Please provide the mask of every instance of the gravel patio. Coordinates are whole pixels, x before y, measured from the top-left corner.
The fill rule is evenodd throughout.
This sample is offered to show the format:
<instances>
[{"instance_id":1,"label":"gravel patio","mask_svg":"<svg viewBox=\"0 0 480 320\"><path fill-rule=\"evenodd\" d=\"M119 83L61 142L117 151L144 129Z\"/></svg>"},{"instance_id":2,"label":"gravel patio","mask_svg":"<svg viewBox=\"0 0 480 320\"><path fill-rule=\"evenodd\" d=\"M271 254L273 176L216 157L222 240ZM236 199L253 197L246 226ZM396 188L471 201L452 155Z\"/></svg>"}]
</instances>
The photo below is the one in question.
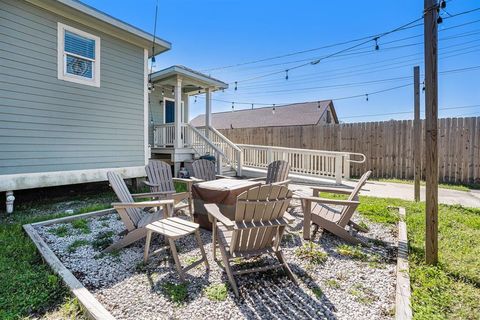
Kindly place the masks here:
<instances>
[{"instance_id":1,"label":"gravel patio","mask_svg":"<svg viewBox=\"0 0 480 320\"><path fill-rule=\"evenodd\" d=\"M70 223L35 227L37 231L61 261L117 319L201 319L206 318L229 319L284 319L289 318L308 319L391 319L394 314L395 292L395 275L397 244L396 229L391 226L373 223L357 216L355 220L362 220L369 226L369 233L358 235L371 244L369 248L350 246L332 234L319 232L312 242L304 241L302 235L303 214L298 206L291 214L296 218L282 242L286 259L301 284L296 287L282 271L263 272L236 277L242 297L237 300L231 290L223 291L229 286L225 274L212 257L211 232L201 229L201 236L211 267L207 272L202 264L188 272L186 285L181 286L170 253L164 251L153 257L144 266L143 261L144 240L112 254L102 254L101 250L106 244L116 240L124 227L117 214L111 214ZM191 236L176 241L182 265L200 258L200 252ZM267 264L271 261L267 255L248 261L239 261L234 268ZM156 236L152 244L152 249L158 248L163 242Z\"/></svg>"}]
</instances>

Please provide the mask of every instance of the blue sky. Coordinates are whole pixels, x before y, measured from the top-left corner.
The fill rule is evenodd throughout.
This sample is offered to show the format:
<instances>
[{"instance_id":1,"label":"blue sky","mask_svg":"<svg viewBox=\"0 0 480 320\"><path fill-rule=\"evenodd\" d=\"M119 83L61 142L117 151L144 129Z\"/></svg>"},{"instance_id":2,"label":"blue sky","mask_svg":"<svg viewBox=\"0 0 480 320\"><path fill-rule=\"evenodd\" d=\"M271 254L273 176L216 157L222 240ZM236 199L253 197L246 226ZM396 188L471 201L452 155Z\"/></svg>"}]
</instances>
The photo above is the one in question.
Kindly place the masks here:
<instances>
[{"instance_id":1,"label":"blue sky","mask_svg":"<svg viewBox=\"0 0 480 320\"><path fill-rule=\"evenodd\" d=\"M159 0L157 35L173 44L170 51L157 57L156 70L175 64L181 64L206 73L228 83L239 81L237 92L231 84L229 91L214 93L214 99L241 102L275 104L333 99L340 120L349 122L412 118L412 114L370 115L411 111L413 105L413 65L419 65L423 75L423 26L413 27L381 38L378 42L380 49L376 52L374 40L338 57L323 60L317 64L289 71L289 80L285 79L284 69L328 55L358 42L238 67L216 70L212 69L324 46L385 32L421 17L423 1L416 0L394 1L318 1L308 0L286 1L220 0ZM447 19L439 26L439 72L480 66L480 10L471 13ZM457 116L480 116L480 67L469 71L441 73L439 77L439 108L458 108L440 110L440 117ZM87 4L147 31L153 32L155 4L156 0L117 1L101 0L82 0ZM478 1L462 0L450 0L443 17L479 7ZM200 96L196 103L192 100L191 117L204 112L204 100ZM213 101L213 112L231 110L232 103ZM405 87L370 95L367 102L365 94L405 85ZM241 81L274 72L281 73L249 81ZM360 98L334 100L362 94ZM235 109L252 107L236 103Z\"/></svg>"}]
</instances>

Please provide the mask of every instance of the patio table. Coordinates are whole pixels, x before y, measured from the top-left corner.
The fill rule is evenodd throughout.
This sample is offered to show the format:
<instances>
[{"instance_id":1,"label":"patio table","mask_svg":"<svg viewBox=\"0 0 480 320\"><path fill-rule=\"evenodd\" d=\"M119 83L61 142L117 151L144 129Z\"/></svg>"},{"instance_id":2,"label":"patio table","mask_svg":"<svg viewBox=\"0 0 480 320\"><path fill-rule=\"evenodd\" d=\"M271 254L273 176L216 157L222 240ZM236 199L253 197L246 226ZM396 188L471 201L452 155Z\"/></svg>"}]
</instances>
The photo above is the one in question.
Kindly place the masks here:
<instances>
[{"instance_id":1,"label":"patio table","mask_svg":"<svg viewBox=\"0 0 480 320\"><path fill-rule=\"evenodd\" d=\"M256 181L229 179L219 179L195 184L192 187L192 195L194 203L194 221L199 224L202 228L211 230L211 221L209 221L208 215L204 205L210 203L214 203L218 205L221 212L230 219L234 220L236 197L245 191L261 184L261 182Z\"/></svg>"}]
</instances>

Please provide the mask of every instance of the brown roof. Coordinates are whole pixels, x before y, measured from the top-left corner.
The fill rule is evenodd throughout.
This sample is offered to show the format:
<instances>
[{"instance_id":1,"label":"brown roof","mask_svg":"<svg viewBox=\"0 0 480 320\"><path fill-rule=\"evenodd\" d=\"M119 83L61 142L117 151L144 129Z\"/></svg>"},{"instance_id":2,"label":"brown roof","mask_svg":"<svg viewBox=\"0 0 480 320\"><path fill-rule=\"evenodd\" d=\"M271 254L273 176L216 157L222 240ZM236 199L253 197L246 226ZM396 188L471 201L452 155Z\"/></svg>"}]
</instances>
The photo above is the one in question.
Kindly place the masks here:
<instances>
[{"instance_id":1,"label":"brown roof","mask_svg":"<svg viewBox=\"0 0 480 320\"><path fill-rule=\"evenodd\" d=\"M267 107L226 112L212 113L212 126L217 129L241 128L256 127L291 126L308 125L316 125L325 113L329 105L331 105L332 113L332 119L335 123L339 123L334 109L332 100L318 101L292 104L281 106L276 106L274 115L271 107ZM190 122L194 127L205 126L205 115L203 114L193 118Z\"/></svg>"}]
</instances>

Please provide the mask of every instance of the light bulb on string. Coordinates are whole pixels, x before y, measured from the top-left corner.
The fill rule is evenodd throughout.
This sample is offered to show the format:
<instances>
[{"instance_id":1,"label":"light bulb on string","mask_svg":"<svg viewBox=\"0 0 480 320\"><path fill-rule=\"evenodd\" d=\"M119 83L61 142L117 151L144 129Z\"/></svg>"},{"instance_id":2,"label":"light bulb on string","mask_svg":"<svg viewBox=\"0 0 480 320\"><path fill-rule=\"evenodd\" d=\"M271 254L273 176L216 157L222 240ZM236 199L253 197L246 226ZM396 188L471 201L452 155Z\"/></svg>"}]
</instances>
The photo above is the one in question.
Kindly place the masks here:
<instances>
[{"instance_id":1,"label":"light bulb on string","mask_svg":"<svg viewBox=\"0 0 480 320\"><path fill-rule=\"evenodd\" d=\"M232 102L232 108L231 106L232 110L231 110L233 113L234 109L234 102Z\"/></svg>"},{"instance_id":2,"label":"light bulb on string","mask_svg":"<svg viewBox=\"0 0 480 320\"><path fill-rule=\"evenodd\" d=\"M443 9L447 8L446 7L446 1L444 0L442 0L440 4L440 7Z\"/></svg>"},{"instance_id":3,"label":"light bulb on string","mask_svg":"<svg viewBox=\"0 0 480 320\"><path fill-rule=\"evenodd\" d=\"M369 97L367 93L365 96L366 96L366 101L369 101Z\"/></svg>"},{"instance_id":4,"label":"light bulb on string","mask_svg":"<svg viewBox=\"0 0 480 320\"><path fill-rule=\"evenodd\" d=\"M165 93L165 92L163 88L162 89L161 93L162 95L163 97Z\"/></svg>"},{"instance_id":5,"label":"light bulb on string","mask_svg":"<svg viewBox=\"0 0 480 320\"><path fill-rule=\"evenodd\" d=\"M171 93L174 97L175 95L175 91L173 87Z\"/></svg>"},{"instance_id":6,"label":"light bulb on string","mask_svg":"<svg viewBox=\"0 0 480 320\"><path fill-rule=\"evenodd\" d=\"M237 85L237 81L235 81L235 85L234 89L236 92L238 88Z\"/></svg>"},{"instance_id":7,"label":"light bulb on string","mask_svg":"<svg viewBox=\"0 0 480 320\"><path fill-rule=\"evenodd\" d=\"M289 75L288 74L289 70L287 70L289 69L285 70L286 74L285 79L288 80L289 79Z\"/></svg>"},{"instance_id":8,"label":"light bulb on string","mask_svg":"<svg viewBox=\"0 0 480 320\"><path fill-rule=\"evenodd\" d=\"M376 37L374 38L375 44L375 50L379 51L377 50L379 50L378 39L380 38Z\"/></svg>"},{"instance_id":9,"label":"light bulb on string","mask_svg":"<svg viewBox=\"0 0 480 320\"><path fill-rule=\"evenodd\" d=\"M254 108L254 104L252 102L251 108L252 106L252 111Z\"/></svg>"},{"instance_id":10,"label":"light bulb on string","mask_svg":"<svg viewBox=\"0 0 480 320\"><path fill-rule=\"evenodd\" d=\"M197 96L195 96L194 103L198 102L197 101Z\"/></svg>"},{"instance_id":11,"label":"light bulb on string","mask_svg":"<svg viewBox=\"0 0 480 320\"><path fill-rule=\"evenodd\" d=\"M273 104L272 113L274 116L275 112L275 104Z\"/></svg>"},{"instance_id":12,"label":"light bulb on string","mask_svg":"<svg viewBox=\"0 0 480 320\"><path fill-rule=\"evenodd\" d=\"M151 59L151 67L156 67L156 60L154 54Z\"/></svg>"}]
</instances>

